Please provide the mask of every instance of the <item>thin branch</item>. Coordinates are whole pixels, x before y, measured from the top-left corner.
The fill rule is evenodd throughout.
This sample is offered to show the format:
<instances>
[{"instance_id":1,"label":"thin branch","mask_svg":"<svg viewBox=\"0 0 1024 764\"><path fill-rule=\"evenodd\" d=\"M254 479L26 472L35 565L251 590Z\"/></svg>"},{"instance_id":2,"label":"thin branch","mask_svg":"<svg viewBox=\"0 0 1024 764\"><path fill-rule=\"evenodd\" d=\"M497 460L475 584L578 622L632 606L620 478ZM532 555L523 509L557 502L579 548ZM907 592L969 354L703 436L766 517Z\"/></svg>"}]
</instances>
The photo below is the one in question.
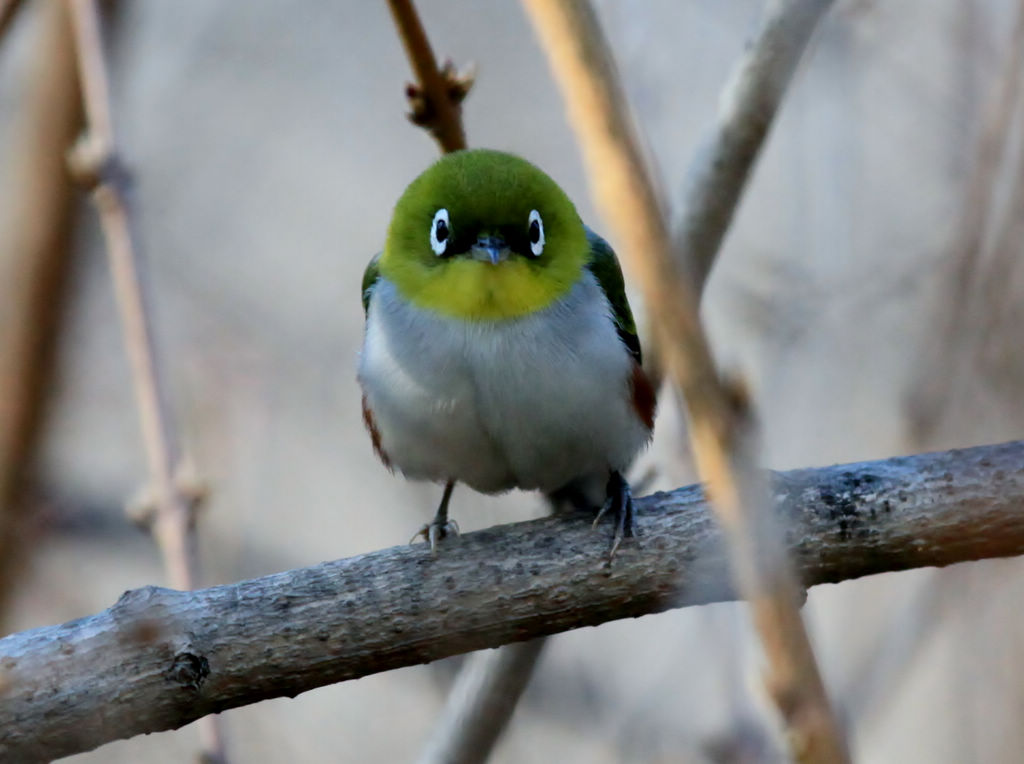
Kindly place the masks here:
<instances>
[{"instance_id":1,"label":"thin branch","mask_svg":"<svg viewBox=\"0 0 1024 764\"><path fill-rule=\"evenodd\" d=\"M406 93L411 107L410 120L430 131L444 153L465 149L467 145L461 118L461 104L473 83L473 72L458 73L450 60L439 70L427 36L411 0L388 0L390 9L407 54L418 81L418 85L408 85Z\"/></svg>"},{"instance_id":2,"label":"thin branch","mask_svg":"<svg viewBox=\"0 0 1024 764\"><path fill-rule=\"evenodd\" d=\"M689 273L697 293L701 292L737 208L751 170L796 68L821 17L833 4L832 0L776 0L770 3L758 33L745 50L720 98L717 121L690 167L682 210L673 233L674 252Z\"/></svg>"},{"instance_id":3,"label":"thin branch","mask_svg":"<svg viewBox=\"0 0 1024 764\"><path fill-rule=\"evenodd\" d=\"M158 515L155 527L171 585L183 589L194 588L194 536L188 503L178 492L172 476L179 456L157 367L151 329L139 273L136 246L125 191L126 179L117 156L110 114L107 78L102 53L98 17L93 0L70 0L89 131L72 152L71 163L76 175L90 187L107 243L109 261L121 315L125 345L131 365L140 421L150 477L157 492Z\"/></svg>"},{"instance_id":4,"label":"thin branch","mask_svg":"<svg viewBox=\"0 0 1024 764\"><path fill-rule=\"evenodd\" d=\"M160 549L171 586L185 590L195 588L198 579L194 513L198 496L186 494L175 480L175 470L181 466L181 458L158 368L150 320L139 273L136 242L127 200L126 179L117 151L111 114L108 79L104 60L99 15L95 0L69 0L82 92L88 127L69 158L75 175L91 190L107 245L108 257L119 308L126 350L130 360L137 406L153 496L154 515L148 519ZM213 717L199 727L206 761L224 761L224 749L218 720Z\"/></svg>"},{"instance_id":5,"label":"thin branch","mask_svg":"<svg viewBox=\"0 0 1024 764\"><path fill-rule=\"evenodd\" d=\"M485 761L508 723L521 695L528 683L544 642L539 639L527 646L508 646L493 653L473 656L461 669L455 684L450 692L440 719L434 727L419 760L420 764L472 764ZM459 74L450 60L439 70L428 38L411 0L389 0L389 5L399 34L419 83L407 86L406 93L411 109L409 117L412 122L429 130L444 153L465 149L467 145L461 118L461 104L472 86L474 75L471 69Z\"/></svg>"},{"instance_id":6,"label":"thin branch","mask_svg":"<svg viewBox=\"0 0 1024 764\"><path fill-rule=\"evenodd\" d=\"M733 573L745 599L749 601L768 664L767 686L783 718L794 756L804 762L848 762L844 738L831 708L798 607L802 596L781 542L781 531L768 511L764 477L753 462L756 451L753 422L745 396L720 380L698 317L696 295L675 262L671 240L652 183L642 161L615 66L595 12L586 0L523 0L565 97L570 119L580 139L595 200L621 246L625 262L643 290L649 314L654 318L661 361L687 402L689 430L697 466L729 541Z\"/></svg>"},{"instance_id":7,"label":"thin branch","mask_svg":"<svg viewBox=\"0 0 1024 764\"><path fill-rule=\"evenodd\" d=\"M423 545L398 547L248 581L186 593L152 587L127 592L112 608L93 616L0 638L0 761L47 760L96 747L108 741L182 726L204 715L361 676L613 620L734 598L724 534L711 516L698 485L637 500L644 519L644 533L608 564L606 535L591 528L589 516L552 517L466 534L435 558ZM897 570L1024 554L1024 440L1013 443L771 475L774 511L790 530L787 543L807 587Z\"/></svg>"},{"instance_id":8,"label":"thin branch","mask_svg":"<svg viewBox=\"0 0 1024 764\"><path fill-rule=\"evenodd\" d=\"M419 764L481 764L486 761L509 721L533 674L546 642L545 637L504 645L494 651L479 651L469 656L461 668L449 694L444 711L436 724L428 744L418 759Z\"/></svg>"},{"instance_id":9,"label":"thin branch","mask_svg":"<svg viewBox=\"0 0 1024 764\"><path fill-rule=\"evenodd\" d=\"M17 150L11 152L4 184L6 208L0 238L0 393L0 620L27 547L23 490L43 422L53 368L53 355L67 288L76 194L63 165L63 153L83 126L68 14L63 3L50 3L39 9L30 84L25 100L17 112L18 124L14 134ZM16 4L9 2L0 7L0 34Z\"/></svg>"}]
</instances>

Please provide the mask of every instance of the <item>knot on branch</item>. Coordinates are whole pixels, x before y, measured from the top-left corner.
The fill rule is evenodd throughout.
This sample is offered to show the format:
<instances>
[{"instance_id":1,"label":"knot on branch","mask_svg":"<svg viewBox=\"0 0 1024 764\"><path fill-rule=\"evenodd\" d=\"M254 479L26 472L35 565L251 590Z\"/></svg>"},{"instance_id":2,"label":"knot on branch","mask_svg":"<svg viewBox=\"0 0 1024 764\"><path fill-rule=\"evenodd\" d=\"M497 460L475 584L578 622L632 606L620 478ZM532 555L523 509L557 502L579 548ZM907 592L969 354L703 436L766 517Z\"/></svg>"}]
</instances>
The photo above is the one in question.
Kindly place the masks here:
<instances>
[{"instance_id":1,"label":"knot on branch","mask_svg":"<svg viewBox=\"0 0 1024 764\"><path fill-rule=\"evenodd\" d=\"M175 655L171 665L164 675L167 680L175 683L184 688L198 692L201 686L210 673L209 663L207 657L187 652L182 652Z\"/></svg>"},{"instance_id":2,"label":"knot on branch","mask_svg":"<svg viewBox=\"0 0 1024 764\"><path fill-rule=\"evenodd\" d=\"M439 72L443 87L443 93L452 107L458 109L475 82L476 70L475 64L470 64L461 71L457 70L452 60L446 58ZM423 86L413 83L408 83L405 91L410 110L407 115L410 121L418 126L432 129L438 120L440 111L439 107L431 101L431 95Z\"/></svg>"},{"instance_id":3,"label":"knot on branch","mask_svg":"<svg viewBox=\"0 0 1024 764\"><path fill-rule=\"evenodd\" d=\"M67 157L68 168L74 180L90 192L104 185L109 185L118 188L128 187L129 174L117 155L111 142L95 134L87 132L82 134L68 152Z\"/></svg>"},{"instance_id":4,"label":"knot on branch","mask_svg":"<svg viewBox=\"0 0 1024 764\"><path fill-rule=\"evenodd\" d=\"M194 527L200 507L210 492L206 481L200 477L193 461L187 455L176 468L173 478L174 499L184 506L188 514L187 522L190 529ZM125 512L129 519L140 529L147 530L151 528L162 501L166 500L153 484L146 484L125 504Z\"/></svg>"}]
</instances>

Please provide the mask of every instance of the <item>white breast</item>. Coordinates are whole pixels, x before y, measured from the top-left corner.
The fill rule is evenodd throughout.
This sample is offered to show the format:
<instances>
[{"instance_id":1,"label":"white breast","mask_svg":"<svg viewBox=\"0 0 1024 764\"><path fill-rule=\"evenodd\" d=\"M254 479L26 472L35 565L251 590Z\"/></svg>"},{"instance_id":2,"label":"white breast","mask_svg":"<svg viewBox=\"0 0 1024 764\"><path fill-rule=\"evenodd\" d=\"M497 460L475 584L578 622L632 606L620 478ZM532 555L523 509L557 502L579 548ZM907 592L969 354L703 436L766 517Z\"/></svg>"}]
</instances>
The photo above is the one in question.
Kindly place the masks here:
<instances>
[{"instance_id":1,"label":"white breast","mask_svg":"<svg viewBox=\"0 0 1024 764\"><path fill-rule=\"evenodd\" d=\"M630 384L633 361L616 332L607 300L592 275L588 271L568 295L545 310L522 318L491 322L468 322L439 316L399 299L393 284L382 278L374 288L358 376L388 457L407 477L441 481L453 478L485 493L500 492L514 487L551 491L581 477L606 476L609 469L624 470L651 435L633 409Z\"/></svg>"}]
</instances>

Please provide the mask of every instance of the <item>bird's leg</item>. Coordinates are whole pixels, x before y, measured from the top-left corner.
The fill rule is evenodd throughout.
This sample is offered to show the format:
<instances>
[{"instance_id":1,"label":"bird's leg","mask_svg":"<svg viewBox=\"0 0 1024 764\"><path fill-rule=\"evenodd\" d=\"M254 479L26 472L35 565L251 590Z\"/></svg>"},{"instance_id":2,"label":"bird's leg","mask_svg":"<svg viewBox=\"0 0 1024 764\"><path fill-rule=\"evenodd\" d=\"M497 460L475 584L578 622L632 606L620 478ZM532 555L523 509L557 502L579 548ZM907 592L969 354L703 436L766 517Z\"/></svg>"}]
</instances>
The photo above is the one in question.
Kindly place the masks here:
<instances>
[{"instance_id":1,"label":"bird's leg","mask_svg":"<svg viewBox=\"0 0 1024 764\"><path fill-rule=\"evenodd\" d=\"M410 544L421 535L430 545L432 554L436 554L437 542L449 534L459 536L459 527L455 521L448 518L448 506L455 484L455 480L450 480L446 482L440 504L431 523L423 525L411 539Z\"/></svg>"},{"instance_id":2,"label":"bird's leg","mask_svg":"<svg viewBox=\"0 0 1024 764\"><path fill-rule=\"evenodd\" d=\"M624 537L635 537L636 530L633 504L630 487L628 483L619 471L611 471L606 488L606 500L595 518L593 525L596 527L601 518L610 511L615 519L615 528L609 558L613 559L621 542Z\"/></svg>"}]
</instances>

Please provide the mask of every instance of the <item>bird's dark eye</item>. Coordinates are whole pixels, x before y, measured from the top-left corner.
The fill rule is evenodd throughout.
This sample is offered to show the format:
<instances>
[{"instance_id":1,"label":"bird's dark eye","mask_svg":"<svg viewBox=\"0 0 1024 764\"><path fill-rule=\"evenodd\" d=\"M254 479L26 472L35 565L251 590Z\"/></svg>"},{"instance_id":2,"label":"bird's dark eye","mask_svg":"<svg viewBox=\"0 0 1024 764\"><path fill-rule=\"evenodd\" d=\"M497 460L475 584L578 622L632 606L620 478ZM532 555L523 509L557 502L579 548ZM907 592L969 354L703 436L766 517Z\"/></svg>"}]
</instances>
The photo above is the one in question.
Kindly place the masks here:
<instances>
[{"instance_id":1,"label":"bird's dark eye","mask_svg":"<svg viewBox=\"0 0 1024 764\"><path fill-rule=\"evenodd\" d=\"M430 242L432 250L436 255L441 256L445 254L448 246L450 234L450 223L448 210L444 208L439 208L434 215L430 231Z\"/></svg>"},{"instance_id":2,"label":"bird's dark eye","mask_svg":"<svg viewBox=\"0 0 1024 764\"><path fill-rule=\"evenodd\" d=\"M545 238L543 222L539 213L537 210L531 210L529 214L528 223L528 233L530 245L530 250L533 256L538 257L542 254L545 242Z\"/></svg>"}]
</instances>

